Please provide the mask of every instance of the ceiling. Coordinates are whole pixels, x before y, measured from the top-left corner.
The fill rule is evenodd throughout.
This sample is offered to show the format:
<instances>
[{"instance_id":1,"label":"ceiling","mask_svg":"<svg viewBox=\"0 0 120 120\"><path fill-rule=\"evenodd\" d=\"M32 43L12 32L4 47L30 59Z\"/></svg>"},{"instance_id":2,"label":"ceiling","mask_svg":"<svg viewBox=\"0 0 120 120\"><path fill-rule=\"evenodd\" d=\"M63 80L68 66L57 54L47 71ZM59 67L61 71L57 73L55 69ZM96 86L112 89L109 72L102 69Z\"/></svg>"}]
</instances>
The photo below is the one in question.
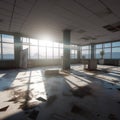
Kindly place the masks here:
<instances>
[{"instance_id":1,"label":"ceiling","mask_svg":"<svg viewBox=\"0 0 120 120\"><path fill-rule=\"evenodd\" d=\"M57 40L62 41L63 37L63 33L62 33L64 29L71 29L71 42L74 44L78 44L82 45L92 43L90 42L97 43L98 43L106 41L115 41L120 39L120 29L117 30L119 31L110 31L104 28L103 26L111 25L120 22L120 0L0 0L0 31L12 32L16 32L33 37L41 39L41 36L44 34L51 36L55 40Z\"/></svg>"}]
</instances>

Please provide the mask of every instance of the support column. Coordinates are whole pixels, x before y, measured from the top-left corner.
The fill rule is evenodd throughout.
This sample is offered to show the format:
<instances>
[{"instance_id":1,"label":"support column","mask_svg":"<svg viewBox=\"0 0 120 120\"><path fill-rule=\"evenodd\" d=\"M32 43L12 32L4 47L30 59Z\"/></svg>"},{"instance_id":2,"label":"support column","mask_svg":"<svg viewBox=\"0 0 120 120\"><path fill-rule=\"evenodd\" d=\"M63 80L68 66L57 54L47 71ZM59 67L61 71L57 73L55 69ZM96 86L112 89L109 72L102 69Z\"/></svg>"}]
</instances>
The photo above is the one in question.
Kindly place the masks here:
<instances>
[{"instance_id":1,"label":"support column","mask_svg":"<svg viewBox=\"0 0 120 120\"><path fill-rule=\"evenodd\" d=\"M63 67L62 65L63 69L64 70L69 70L70 68L70 36L71 30L65 29L63 32L63 45L64 43L63 52Z\"/></svg>"},{"instance_id":2,"label":"support column","mask_svg":"<svg viewBox=\"0 0 120 120\"><path fill-rule=\"evenodd\" d=\"M95 59L95 53L94 44L91 44L91 59Z\"/></svg>"},{"instance_id":3,"label":"support column","mask_svg":"<svg viewBox=\"0 0 120 120\"><path fill-rule=\"evenodd\" d=\"M80 50L80 46L77 46L77 58L80 63L80 55L81 57Z\"/></svg>"},{"instance_id":4,"label":"support column","mask_svg":"<svg viewBox=\"0 0 120 120\"><path fill-rule=\"evenodd\" d=\"M88 65L88 70L96 70L97 68L97 60L95 58L95 53L94 44L91 44L91 60L89 60Z\"/></svg>"},{"instance_id":5,"label":"support column","mask_svg":"<svg viewBox=\"0 0 120 120\"><path fill-rule=\"evenodd\" d=\"M19 68L20 66L20 53L22 49L22 45L21 41L20 36L19 34L15 34L14 37L15 51L15 60L16 68Z\"/></svg>"}]
</instances>

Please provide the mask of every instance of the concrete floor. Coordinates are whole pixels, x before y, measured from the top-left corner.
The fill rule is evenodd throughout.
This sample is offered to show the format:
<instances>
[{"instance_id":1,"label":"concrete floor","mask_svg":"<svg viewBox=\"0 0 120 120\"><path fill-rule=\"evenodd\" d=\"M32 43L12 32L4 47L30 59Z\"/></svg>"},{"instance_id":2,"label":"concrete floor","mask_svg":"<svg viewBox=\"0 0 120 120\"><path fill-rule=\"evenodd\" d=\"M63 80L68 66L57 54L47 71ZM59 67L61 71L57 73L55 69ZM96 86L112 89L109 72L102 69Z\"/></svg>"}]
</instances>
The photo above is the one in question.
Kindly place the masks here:
<instances>
[{"instance_id":1,"label":"concrete floor","mask_svg":"<svg viewBox=\"0 0 120 120\"><path fill-rule=\"evenodd\" d=\"M48 67L32 68L24 70L20 69L8 70L0 70L0 120L120 120L120 67L110 66L98 65L98 71L91 71L83 70L83 66L79 64L75 65L72 65L70 71L60 71L59 74L51 75L44 75L45 70L52 69L56 69L60 70L60 67Z\"/></svg>"}]
</instances>

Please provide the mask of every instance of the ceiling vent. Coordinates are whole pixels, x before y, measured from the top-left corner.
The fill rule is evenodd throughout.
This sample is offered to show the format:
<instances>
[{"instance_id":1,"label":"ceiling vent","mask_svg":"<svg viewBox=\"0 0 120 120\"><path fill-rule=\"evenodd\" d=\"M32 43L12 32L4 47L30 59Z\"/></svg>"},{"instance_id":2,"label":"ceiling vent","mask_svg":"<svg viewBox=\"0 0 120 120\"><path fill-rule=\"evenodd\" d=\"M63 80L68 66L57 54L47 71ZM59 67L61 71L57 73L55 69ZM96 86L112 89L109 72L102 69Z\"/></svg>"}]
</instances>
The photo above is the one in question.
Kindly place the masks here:
<instances>
[{"instance_id":1,"label":"ceiling vent","mask_svg":"<svg viewBox=\"0 0 120 120\"><path fill-rule=\"evenodd\" d=\"M115 23L110 25L108 25L102 27L109 31L114 32L120 31L120 22Z\"/></svg>"}]
</instances>

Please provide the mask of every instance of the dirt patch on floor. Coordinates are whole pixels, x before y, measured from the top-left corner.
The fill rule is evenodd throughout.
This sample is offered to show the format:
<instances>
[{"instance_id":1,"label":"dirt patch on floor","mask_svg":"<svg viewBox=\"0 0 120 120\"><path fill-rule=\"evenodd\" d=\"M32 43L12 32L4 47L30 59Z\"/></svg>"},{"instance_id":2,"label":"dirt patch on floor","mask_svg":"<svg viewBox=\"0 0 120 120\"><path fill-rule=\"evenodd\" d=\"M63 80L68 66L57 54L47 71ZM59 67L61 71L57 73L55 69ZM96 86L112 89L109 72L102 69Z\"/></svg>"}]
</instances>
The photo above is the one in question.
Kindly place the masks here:
<instances>
[{"instance_id":1,"label":"dirt patch on floor","mask_svg":"<svg viewBox=\"0 0 120 120\"><path fill-rule=\"evenodd\" d=\"M10 102L15 102L13 103L21 102L22 100L22 102L26 100L27 98L27 100L31 100L33 96L31 92L32 91L27 90L29 91L25 90L27 91L17 90L18 91L13 90L12 93L12 98L7 101Z\"/></svg>"},{"instance_id":2,"label":"dirt patch on floor","mask_svg":"<svg viewBox=\"0 0 120 120\"><path fill-rule=\"evenodd\" d=\"M83 97L92 95L92 91L91 87L87 86L83 86L85 87L78 87L74 89L71 90L71 91L74 96L83 98Z\"/></svg>"},{"instance_id":3,"label":"dirt patch on floor","mask_svg":"<svg viewBox=\"0 0 120 120\"><path fill-rule=\"evenodd\" d=\"M54 103L57 98L57 96L55 95L48 97L47 104L45 105L49 106Z\"/></svg>"},{"instance_id":4,"label":"dirt patch on floor","mask_svg":"<svg viewBox=\"0 0 120 120\"><path fill-rule=\"evenodd\" d=\"M86 107L74 104L71 109L71 113L76 114L78 114L86 118L91 120L91 118L94 119L94 117L91 112L92 111L89 111Z\"/></svg>"}]
</instances>

